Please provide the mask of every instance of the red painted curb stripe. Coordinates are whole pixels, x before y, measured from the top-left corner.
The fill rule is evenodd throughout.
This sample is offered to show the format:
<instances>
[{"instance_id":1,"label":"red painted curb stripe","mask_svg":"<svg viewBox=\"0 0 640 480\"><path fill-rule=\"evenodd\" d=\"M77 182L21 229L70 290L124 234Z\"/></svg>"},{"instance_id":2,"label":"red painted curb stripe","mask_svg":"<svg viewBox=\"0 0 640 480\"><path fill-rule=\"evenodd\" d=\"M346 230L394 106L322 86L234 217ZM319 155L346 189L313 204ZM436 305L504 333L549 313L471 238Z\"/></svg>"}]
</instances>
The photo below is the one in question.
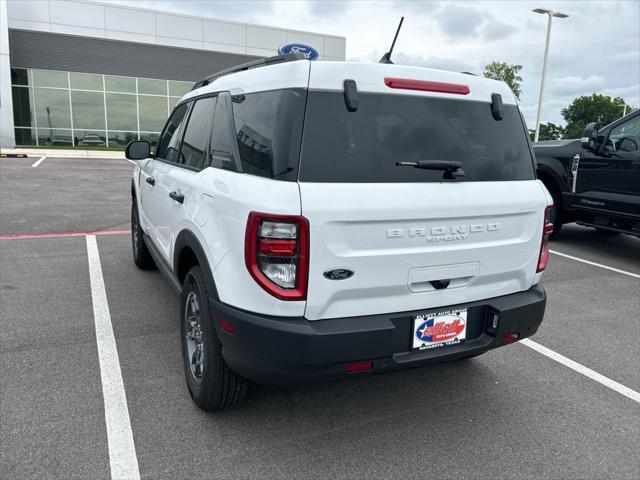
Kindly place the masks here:
<instances>
[{"instance_id":1,"label":"red painted curb stripe","mask_svg":"<svg viewBox=\"0 0 640 480\"><path fill-rule=\"evenodd\" d=\"M82 171L86 170L93 171L130 171L131 168L122 167L118 166L110 167L86 167L64 166L47 166L46 164L39 168L48 170L57 171ZM0 172L5 171L11 171L28 170L32 167L29 165L27 166L0 166Z\"/></svg>"},{"instance_id":2,"label":"red painted curb stripe","mask_svg":"<svg viewBox=\"0 0 640 480\"><path fill-rule=\"evenodd\" d=\"M55 238L78 237L85 237L89 235L101 236L108 235L119 235L130 234L131 230L115 230L113 231L82 232L51 233L29 234L10 234L0 235L0 240L19 239Z\"/></svg>"}]
</instances>

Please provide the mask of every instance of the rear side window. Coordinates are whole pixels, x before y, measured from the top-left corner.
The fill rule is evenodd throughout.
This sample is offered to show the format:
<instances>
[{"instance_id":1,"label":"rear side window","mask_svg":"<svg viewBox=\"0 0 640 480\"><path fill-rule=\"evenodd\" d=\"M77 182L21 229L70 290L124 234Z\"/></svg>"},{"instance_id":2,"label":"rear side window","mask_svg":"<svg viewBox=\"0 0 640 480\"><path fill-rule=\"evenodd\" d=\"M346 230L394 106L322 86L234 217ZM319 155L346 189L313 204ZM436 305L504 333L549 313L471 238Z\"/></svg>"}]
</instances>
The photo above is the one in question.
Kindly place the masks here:
<instances>
[{"instance_id":1,"label":"rear side window","mask_svg":"<svg viewBox=\"0 0 640 480\"><path fill-rule=\"evenodd\" d=\"M297 177L297 172L305 105L306 89L288 89L239 95L232 96L232 100L236 139L243 172L264 177L295 181Z\"/></svg>"},{"instance_id":2,"label":"rear side window","mask_svg":"<svg viewBox=\"0 0 640 480\"><path fill-rule=\"evenodd\" d=\"M176 108L169 119L164 129L156 150L155 156L172 162L177 162L179 158L179 148L181 127L188 109L188 104L183 104Z\"/></svg>"},{"instance_id":3,"label":"rear side window","mask_svg":"<svg viewBox=\"0 0 640 480\"><path fill-rule=\"evenodd\" d=\"M222 169L237 172L242 170L238 166L238 160L239 156L236 141L236 137L232 113L232 101L229 92L221 92L218 97L215 113L213 127L213 134L210 151L211 166Z\"/></svg>"},{"instance_id":4,"label":"rear side window","mask_svg":"<svg viewBox=\"0 0 640 480\"><path fill-rule=\"evenodd\" d=\"M427 160L452 160L462 162L465 175L459 181L497 181L534 179L535 175L525 129L516 105L504 105L504 118L498 122L493 118L490 103L417 96L359 93L359 108L354 112L347 112L342 92L326 92L310 91L307 104L299 179L308 182L442 182L442 172L395 165L397 161L412 162Z\"/></svg>"},{"instance_id":5,"label":"rear side window","mask_svg":"<svg viewBox=\"0 0 640 480\"><path fill-rule=\"evenodd\" d=\"M216 102L216 97L207 97L196 101L191 111L182 142L181 149L181 155L179 163L192 168L200 170L204 168L212 127Z\"/></svg>"}]
</instances>

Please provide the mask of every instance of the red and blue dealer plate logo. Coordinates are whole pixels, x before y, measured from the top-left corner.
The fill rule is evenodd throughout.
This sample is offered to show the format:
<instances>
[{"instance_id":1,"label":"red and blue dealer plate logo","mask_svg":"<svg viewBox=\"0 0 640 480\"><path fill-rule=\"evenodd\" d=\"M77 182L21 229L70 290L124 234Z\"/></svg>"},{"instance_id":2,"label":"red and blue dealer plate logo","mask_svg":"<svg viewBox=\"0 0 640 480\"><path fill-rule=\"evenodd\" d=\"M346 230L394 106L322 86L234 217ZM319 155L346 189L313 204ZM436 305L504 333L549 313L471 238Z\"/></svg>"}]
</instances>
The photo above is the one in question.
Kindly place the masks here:
<instances>
[{"instance_id":1,"label":"red and blue dealer plate logo","mask_svg":"<svg viewBox=\"0 0 640 480\"><path fill-rule=\"evenodd\" d=\"M456 344L465 339L466 331L467 310L449 311L416 316L414 319L414 325L413 348L421 350L452 345Z\"/></svg>"}]
</instances>

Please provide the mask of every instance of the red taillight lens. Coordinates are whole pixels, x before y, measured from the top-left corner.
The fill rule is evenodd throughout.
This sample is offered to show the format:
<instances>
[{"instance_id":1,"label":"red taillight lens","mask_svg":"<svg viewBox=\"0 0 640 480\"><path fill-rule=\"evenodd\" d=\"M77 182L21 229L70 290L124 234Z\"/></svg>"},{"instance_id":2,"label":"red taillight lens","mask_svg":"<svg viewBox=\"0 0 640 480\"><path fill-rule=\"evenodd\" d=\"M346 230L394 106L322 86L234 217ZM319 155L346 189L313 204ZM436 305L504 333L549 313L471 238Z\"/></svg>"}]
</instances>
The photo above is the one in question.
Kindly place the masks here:
<instances>
[{"instance_id":1,"label":"red taillight lens","mask_svg":"<svg viewBox=\"0 0 640 480\"><path fill-rule=\"evenodd\" d=\"M384 81L386 86L390 88L433 92L466 95L470 93L468 85L439 82L396 78L385 78Z\"/></svg>"},{"instance_id":2,"label":"red taillight lens","mask_svg":"<svg viewBox=\"0 0 640 480\"><path fill-rule=\"evenodd\" d=\"M261 255L274 256L281 256L292 257L296 255L297 247L297 240L272 240L263 238L259 240L259 249Z\"/></svg>"},{"instance_id":3,"label":"red taillight lens","mask_svg":"<svg viewBox=\"0 0 640 480\"><path fill-rule=\"evenodd\" d=\"M360 362L354 362L346 364L345 369L347 374L357 373L367 371L373 369L373 361L362 361Z\"/></svg>"},{"instance_id":4,"label":"red taillight lens","mask_svg":"<svg viewBox=\"0 0 640 480\"><path fill-rule=\"evenodd\" d=\"M251 212L248 219L245 240L245 260L247 268L256 282L268 293L281 300L306 300L308 273L309 227L307 219L301 216L276 215Z\"/></svg>"},{"instance_id":5,"label":"red taillight lens","mask_svg":"<svg viewBox=\"0 0 640 480\"><path fill-rule=\"evenodd\" d=\"M551 224L551 211L554 207L551 205L546 207L545 212L544 219L543 232L540 251L536 272L538 273L543 271L546 267L548 262L549 256L549 251L548 242L549 236L553 233L554 227L552 222Z\"/></svg>"}]
</instances>

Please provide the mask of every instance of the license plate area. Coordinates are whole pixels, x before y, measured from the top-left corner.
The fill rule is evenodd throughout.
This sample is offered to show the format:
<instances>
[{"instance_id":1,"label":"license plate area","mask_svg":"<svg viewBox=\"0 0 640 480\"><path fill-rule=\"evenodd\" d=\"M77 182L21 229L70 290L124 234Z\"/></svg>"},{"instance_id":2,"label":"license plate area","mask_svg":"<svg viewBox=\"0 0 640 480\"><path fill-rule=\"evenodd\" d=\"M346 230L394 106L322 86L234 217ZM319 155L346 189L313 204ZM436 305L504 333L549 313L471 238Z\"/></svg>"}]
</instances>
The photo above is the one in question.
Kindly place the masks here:
<instances>
[{"instance_id":1,"label":"license plate area","mask_svg":"<svg viewBox=\"0 0 640 480\"><path fill-rule=\"evenodd\" d=\"M467 327L467 308L435 312L424 314L420 314L413 317L412 326L412 350L427 350L437 348L445 348L449 346L458 344L466 339Z\"/></svg>"}]
</instances>

